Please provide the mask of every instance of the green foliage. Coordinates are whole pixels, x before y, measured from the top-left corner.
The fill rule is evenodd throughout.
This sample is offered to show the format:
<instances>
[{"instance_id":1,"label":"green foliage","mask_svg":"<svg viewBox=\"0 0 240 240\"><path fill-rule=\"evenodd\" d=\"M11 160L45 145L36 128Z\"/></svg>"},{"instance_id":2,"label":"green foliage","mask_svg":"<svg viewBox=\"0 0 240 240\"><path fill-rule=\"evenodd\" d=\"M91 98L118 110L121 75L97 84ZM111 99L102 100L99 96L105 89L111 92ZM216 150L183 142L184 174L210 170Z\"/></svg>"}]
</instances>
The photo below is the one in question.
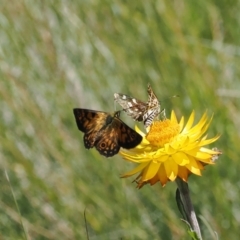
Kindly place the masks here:
<instances>
[{"instance_id":1,"label":"green foliage","mask_svg":"<svg viewBox=\"0 0 240 240\"><path fill-rule=\"evenodd\" d=\"M188 231L188 233L192 240L199 240L199 239L196 233L192 231Z\"/></svg>"},{"instance_id":2,"label":"green foliage","mask_svg":"<svg viewBox=\"0 0 240 240\"><path fill-rule=\"evenodd\" d=\"M209 136L222 135L219 141L214 145L223 151L223 154L214 166L209 166L203 173L203 177L190 176L189 183L193 202L197 215L202 215L221 239L235 239L239 234L240 185L238 168L240 170L239 151L240 88L239 27L239 1L197 1L119 1L98 0L62 1L18 1L14 2L3 0L0 9L0 105L2 114L0 116L0 171L1 175L0 206L0 239L24 239L21 219L29 239L86 239L86 228L83 214L85 209L90 239L188 239L187 227L181 222L175 199L176 183L170 183L163 189L158 183L152 187L146 186L138 191L129 179L119 179L120 174L134 167L117 156L107 160L94 150L84 150L81 133L77 129L72 111L74 106L111 112L115 110L113 92L122 92L144 100L148 99L146 91L148 81L162 102L168 116L172 108L177 112L179 119L183 114L187 118L192 110L196 111L197 121L207 108L209 115L214 114L214 118L210 127ZM5 169L9 176L14 194L21 214L20 218L10 187L5 175ZM212 239L207 227L201 224L203 239ZM133 126L133 122L124 116L123 119ZM176 94L181 98L169 98Z\"/></svg>"}]
</instances>

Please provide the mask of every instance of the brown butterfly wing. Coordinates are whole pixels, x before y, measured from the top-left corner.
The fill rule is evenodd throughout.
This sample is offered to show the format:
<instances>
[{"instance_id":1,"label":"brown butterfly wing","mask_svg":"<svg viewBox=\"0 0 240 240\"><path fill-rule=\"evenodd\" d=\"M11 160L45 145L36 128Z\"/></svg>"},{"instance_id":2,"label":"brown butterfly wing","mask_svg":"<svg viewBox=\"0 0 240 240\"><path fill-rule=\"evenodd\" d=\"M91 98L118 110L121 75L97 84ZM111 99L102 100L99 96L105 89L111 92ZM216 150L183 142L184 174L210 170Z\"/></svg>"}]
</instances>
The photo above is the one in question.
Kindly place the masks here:
<instances>
[{"instance_id":1,"label":"brown butterfly wing","mask_svg":"<svg viewBox=\"0 0 240 240\"><path fill-rule=\"evenodd\" d=\"M88 149L94 147L97 138L99 137L99 133L104 126L107 118L108 114L104 112L91 110L87 109L83 109L75 108L73 110L76 122L79 130L85 133L83 137L85 147Z\"/></svg>"},{"instance_id":2,"label":"brown butterfly wing","mask_svg":"<svg viewBox=\"0 0 240 240\"><path fill-rule=\"evenodd\" d=\"M119 104L120 104L124 111L131 117L135 120L138 121L143 121L143 116L146 110L147 106L147 104L139 100L123 94L119 93L115 93L114 96L114 100Z\"/></svg>"},{"instance_id":3,"label":"brown butterfly wing","mask_svg":"<svg viewBox=\"0 0 240 240\"><path fill-rule=\"evenodd\" d=\"M113 156L119 152L120 146L118 142L118 138L117 131L116 129L112 128L111 124L109 125L107 125L101 132L101 137L98 138L95 143L95 146L99 153L107 157L109 157Z\"/></svg>"},{"instance_id":4,"label":"brown butterfly wing","mask_svg":"<svg viewBox=\"0 0 240 240\"><path fill-rule=\"evenodd\" d=\"M101 132L101 138L98 139L95 146L98 151L103 155L107 157L110 157L118 153L121 146L122 147L128 149L136 147L142 140L142 136L136 132L119 119L116 115L112 118L111 124L110 122Z\"/></svg>"},{"instance_id":5,"label":"brown butterfly wing","mask_svg":"<svg viewBox=\"0 0 240 240\"><path fill-rule=\"evenodd\" d=\"M150 85L148 83L148 97L147 108L143 116L143 122L145 126L146 127L147 127L151 124L155 117L159 115L160 113L160 103L152 89Z\"/></svg>"},{"instance_id":6,"label":"brown butterfly wing","mask_svg":"<svg viewBox=\"0 0 240 240\"><path fill-rule=\"evenodd\" d=\"M147 88L148 96L148 100L147 104L149 107L150 108L155 108L153 107L157 108L160 108L160 103L156 95L153 91L149 83L148 86L148 90Z\"/></svg>"},{"instance_id":7,"label":"brown butterfly wing","mask_svg":"<svg viewBox=\"0 0 240 240\"><path fill-rule=\"evenodd\" d=\"M103 112L85 109L73 109L77 125L80 131L84 132L84 143L86 148L91 148L95 146L99 153L107 157L111 157L119 152L120 147L126 148L128 149L133 148L139 144L142 140L142 136L129 127L119 119L119 112L117 112L113 115Z\"/></svg>"},{"instance_id":8,"label":"brown butterfly wing","mask_svg":"<svg viewBox=\"0 0 240 240\"><path fill-rule=\"evenodd\" d=\"M117 132L118 138L118 142L121 148L122 147L128 149L130 149L136 147L142 140L142 136L139 134L134 130L128 126L118 118L116 117L115 116L113 123L112 122L113 127Z\"/></svg>"}]
</instances>

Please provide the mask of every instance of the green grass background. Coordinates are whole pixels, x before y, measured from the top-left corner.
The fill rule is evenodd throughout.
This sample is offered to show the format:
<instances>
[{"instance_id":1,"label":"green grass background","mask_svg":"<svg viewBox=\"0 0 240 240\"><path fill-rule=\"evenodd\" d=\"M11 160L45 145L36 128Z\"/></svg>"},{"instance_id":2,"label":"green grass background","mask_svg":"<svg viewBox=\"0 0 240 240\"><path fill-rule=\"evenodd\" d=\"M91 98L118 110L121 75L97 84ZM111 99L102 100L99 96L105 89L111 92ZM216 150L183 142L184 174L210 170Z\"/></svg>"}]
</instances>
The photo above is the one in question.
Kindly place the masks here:
<instances>
[{"instance_id":1,"label":"green grass background","mask_svg":"<svg viewBox=\"0 0 240 240\"><path fill-rule=\"evenodd\" d=\"M183 114L186 120L190 113L195 109L197 121L207 109L209 117L214 112L214 118L209 130L209 137L221 134L221 139L210 147L216 146L224 152L216 165L208 167L203 172L203 177L192 176L189 181L193 203L197 214L206 220L200 222L204 239L214 239L214 230L220 239L235 239L239 238L240 212L240 158L239 144L240 140L240 66L240 2L235 0L183 1L145 0L133 1L115 0L34 1L26 0L12 1L2 0L0 6L0 162L0 239L24 239L24 232L20 222L20 215L29 239L86 239L86 228L83 214L85 209L90 240L121 239L188 239L186 226L180 219L175 200L176 183L169 183L163 188L158 184L137 190L131 179L120 179L119 175L136 166L122 160L120 156L106 159L98 154L96 150L86 150L83 145L82 134L77 129L72 111L73 107L79 107L113 112L116 108L113 99L113 92L121 92L147 101L147 83L151 84L169 117L171 109L175 110L179 119ZM17 210L5 172L7 170L21 215ZM122 114L124 119L133 127L135 123ZM179 99L170 97L176 94L180 95ZM205 221L209 223L212 233L208 228Z\"/></svg>"}]
</instances>

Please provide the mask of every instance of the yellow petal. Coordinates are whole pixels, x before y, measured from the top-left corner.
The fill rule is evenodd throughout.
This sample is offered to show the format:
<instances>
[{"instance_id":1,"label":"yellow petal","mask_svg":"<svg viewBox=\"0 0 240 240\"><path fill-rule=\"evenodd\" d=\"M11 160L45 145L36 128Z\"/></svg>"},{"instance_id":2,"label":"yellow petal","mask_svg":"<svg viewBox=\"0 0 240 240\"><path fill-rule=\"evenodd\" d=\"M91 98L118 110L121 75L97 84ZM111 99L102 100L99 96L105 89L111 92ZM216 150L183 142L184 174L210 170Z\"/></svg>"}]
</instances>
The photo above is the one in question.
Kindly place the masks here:
<instances>
[{"instance_id":1,"label":"yellow petal","mask_svg":"<svg viewBox=\"0 0 240 240\"><path fill-rule=\"evenodd\" d=\"M174 181L176 179L178 170L178 166L172 158L168 158L170 159L166 162L164 164L165 169L167 177L172 181Z\"/></svg>"},{"instance_id":2,"label":"yellow petal","mask_svg":"<svg viewBox=\"0 0 240 240\"><path fill-rule=\"evenodd\" d=\"M195 158L191 157L189 157L190 161L191 162L187 165L186 166L189 170L191 172L197 175L201 176L201 169L203 168L200 163L196 161Z\"/></svg>"},{"instance_id":3,"label":"yellow petal","mask_svg":"<svg viewBox=\"0 0 240 240\"><path fill-rule=\"evenodd\" d=\"M149 163L147 162L145 163L139 164L137 167L130 171L120 176L123 178L131 176L137 173L142 171Z\"/></svg>"},{"instance_id":4,"label":"yellow petal","mask_svg":"<svg viewBox=\"0 0 240 240\"><path fill-rule=\"evenodd\" d=\"M203 152L210 154L210 155L221 154L221 152L219 151L217 151L210 149L202 147L201 146L200 151Z\"/></svg>"},{"instance_id":5,"label":"yellow petal","mask_svg":"<svg viewBox=\"0 0 240 240\"><path fill-rule=\"evenodd\" d=\"M206 140L200 142L199 145L200 146L208 145L214 142L220 138L220 135L218 135L210 139Z\"/></svg>"},{"instance_id":6,"label":"yellow petal","mask_svg":"<svg viewBox=\"0 0 240 240\"><path fill-rule=\"evenodd\" d=\"M171 113L171 122L176 123L178 123L175 112L173 110Z\"/></svg>"},{"instance_id":7,"label":"yellow petal","mask_svg":"<svg viewBox=\"0 0 240 240\"><path fill-rule=\"evenodd\" d=\"M181 133L184 126L184 117L182 117L179 123L180 131Z\"/></svg>"},{"instance_id":8,"label":"yellow petal","mask_svg":"<svg viewBox=\"0 0 240 240\"><path fill-rule=\"evenodd\" d=\"M190 116L188 121L185 127L184 128L183 133L189 131L191 128L194 121L195 113L194 111L193 111Z\"/></svg>"},{"instance_id":9,"label":"yellow petal","mask_svg":"<svg viewBox=\"0 0 240 240\"><path fill-rule=\"evenodd\" d=\"M179 177L183 180L187 182L189 173L189 170L185 167L179 166L178 171L178 177Z\"/></svg>"},{"instance_id":10,"label":"yellow petal","mask_svg":"<svg viewBox=\"0 0 240 240\"><path fill-rule=\"evenodd\" d=\"M178 165L183 166L187 164L189 164L190 160L189 160L187 155L183 152L178 152L172 155L173 160L178 164Z\"/></svg>"},{"instance_id":11,"label":"yellow petal","mask_svg":"<svg viewBox=\"0 0 240 240\"><path fill-rule=\"evenodd\" d=\"M162 163L159 163L151 162L144 170L142 177L145 180L143 181L148 180L154 177L158 171L161 164Z\"/></svg>"},{"instance_id":12,"label":"yellow petal","mask_svg":"<svg viewBox=\"0 0 240 240\"><path fill-rule=\"evenodd\" d=\"M161 165L158 172L158 177L163 187L168 181L168 178L166 174L165 168L163 164L161 164Z\"/></svg>"}]
</instances>

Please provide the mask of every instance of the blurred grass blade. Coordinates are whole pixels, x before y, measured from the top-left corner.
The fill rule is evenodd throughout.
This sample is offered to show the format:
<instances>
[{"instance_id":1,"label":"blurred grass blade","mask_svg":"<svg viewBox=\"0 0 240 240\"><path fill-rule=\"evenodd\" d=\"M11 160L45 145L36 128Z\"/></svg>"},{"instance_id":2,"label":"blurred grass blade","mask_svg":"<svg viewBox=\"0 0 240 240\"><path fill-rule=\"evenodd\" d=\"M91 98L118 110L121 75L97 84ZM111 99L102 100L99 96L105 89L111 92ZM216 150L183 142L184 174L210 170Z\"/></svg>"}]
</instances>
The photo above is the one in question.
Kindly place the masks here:
<instances>
[{"instance_id":1,"label":"blurred grass blade","mask_svg":"<svg viewBox=\"0 0 240 240\"><path fill-rule=\"evenodd\" d=\"M16 202L16 198L11 184L6 168L5 171L6 178L9 184L11 191L16 207L19 214L20 221L24 234L25 239L28 240L27 233L24 227L24 226L21 215L18 205L17 200Z\"/></svg>"},{"instance_id":2,"label":"blurred grass blade","mask_svg":"<svg viewBox=\"0 0 240 240\"><path fill-rule=\"evenodd\" d=\"M86 230L87 238L89 240L88 228L87 224L86 215L86 207L84 210L84 218Z\"/></svg>"}]
</instances>

